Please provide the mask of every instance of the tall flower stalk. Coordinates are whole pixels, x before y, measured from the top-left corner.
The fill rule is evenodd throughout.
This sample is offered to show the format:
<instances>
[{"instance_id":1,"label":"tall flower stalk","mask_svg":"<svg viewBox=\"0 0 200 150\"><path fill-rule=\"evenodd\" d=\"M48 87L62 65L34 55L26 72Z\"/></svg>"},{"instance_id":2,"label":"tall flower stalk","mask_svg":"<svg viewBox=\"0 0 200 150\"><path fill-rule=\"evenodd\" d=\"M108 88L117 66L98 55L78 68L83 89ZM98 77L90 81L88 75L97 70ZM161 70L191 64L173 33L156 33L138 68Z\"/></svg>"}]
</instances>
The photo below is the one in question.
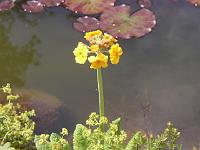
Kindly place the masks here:
<instances>
[{"instance_id":1,"label":"tall flower stalk","mask_svg":"<svg viewBox=\"0 0 200 150\"><path fill-rule=\"evenodd\" d=\"M75 56L75 59L76 63L80 64L84 64L87 60L91 63L90 67L91 69L95 69L97 72L97 82L98 86L99 102L99 111L100 119L104 117L105 110L104 103L103 85L102 72L102 68L104 68L108 67L108 58L110 58L111 65L112 64L118 64L119 62L120 57L123 53L122 49L117 42L115 38L110 35L106 33L102 33L102 31L98 30L86 33L84 37L89 43L89 45L87 45L81 42L78 43L78 45L73 52ZM101 130L105 129L103 125L104 124L100 125Z\"/></svg>"},{"instance_id":2,"label":"tall flower stalk","mask_svg":"<svg viewBox=\"0 0 200 150\"><path fill-rule=\"evenodd\" d=\"M99 112L100 118L104 117L104 113L105 109L104 104L104 99L103 86L103 82L101 68L98 68L97 71L97 81L98 87L99 101ZM100 128L101 128L102 131L104 127L103 128L103 123Z\"/></svg>"}]
</instances>

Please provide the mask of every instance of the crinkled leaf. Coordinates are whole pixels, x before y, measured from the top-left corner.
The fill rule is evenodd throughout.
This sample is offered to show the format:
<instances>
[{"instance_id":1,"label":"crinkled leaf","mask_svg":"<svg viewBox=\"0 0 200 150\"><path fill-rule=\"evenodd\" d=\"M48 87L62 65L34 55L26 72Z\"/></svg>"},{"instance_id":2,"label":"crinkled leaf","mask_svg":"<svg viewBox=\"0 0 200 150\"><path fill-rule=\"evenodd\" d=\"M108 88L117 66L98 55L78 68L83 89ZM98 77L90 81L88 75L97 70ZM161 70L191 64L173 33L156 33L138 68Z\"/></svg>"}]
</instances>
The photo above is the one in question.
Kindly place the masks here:
<instances>
[{"instance_id":1,"label":"crinkled leaf","mask_svg":"<svg viewBox=\"0 0 200 150\"><path fill-rule=\"evenodd\" d=\"M84 136L85 131L89 130L84 126L80 124L77 124L75 130L73 134L73 149L76 150L85 150L87 149L89 145L87 144L90 144L86 136Z\"/></svg>"},{"instance_id":2,"label":"crinkled leaf","mask_svg":"<svg viewBox=\"0 0 200 150\"><path fill-rule=\"evenodd\" d=\"M40 141L40 136L38 135L36 135L34 139L35 147L36 145L37 150L50 150L51 148L50 142L45 142L41 144Z\"/></svg>"},{"instance_id":3,"label":"crinkled leaf","mask_svg":"<svg viewBox=\"0 0 200 150\"><path fill-rule=\"evenodd\" d=\"M115 119L113 122L112 120L112 124L116 124L118 128L117 134L120 134L121 124L121 118L119 118Z\"/></svg>"},{"instance_id":4,"label":"crinkled leaf","mask_svg":"<svg viewBox=\"0 0 200 150\"><path fill-rule=\"evenodd\" d=\"M154 27L156 23L155 16L151 11L145 8L143 8L136 12L132 14L131 14L130 10L131 12L130 6L122 5L120 6L116 6L104 11L100 17L100 28L106 32L114 36L114 37L118 37L126 39L128 39L132 37L139 37L143 36L151 31L153 27Z\"/></svg>"},{"instance_id":5,"label":"crinkled leaf","mask_svg":"<svg viewBox=\"0 0 200 150\"><path fill-rule=\"evenodd\" d=\"M10 9L14 7L14 1L10 0L4 0L0 2L0 11L5 11Z\"/></svg>"},{"instance_id":6,"label":"crinkled leaf","mask_svg":"<svg viewBox=\"0 0 200 150\"><path fill-rule=\"evenodd\" d=\"M64 5L71 10L77 12L77 13L86 14L95 14L103 12L104 10L108 9L108 8L113 6L116 0L65 0Z\"/></svg>"},{"instance_id":7,"label":"crinkled leaf","mask_svg":"<svg viewBox=\"0 0 200 150\"><path fill-rule=\"evenodd\" d=\"M152 4L150 0L138 0L139 5L143 8L150 8Z\"/></svg>"},{"instance_id":8,"label":"crinkled leaf","mask_svg":"<svg viewBox=\"0 0 200 150\"><path fill-rule=\"evenodd\" d=\"M32 0L34 1L27 1L25 5L24 3L22 6L23 10L28 12L31 13L36 13L40 12L44 10L44 6L38 1Z\"/></svg>"},{"instance_id":9,"label":"crinkled leaf","mask_svg":"<svg viewBox=\"0 0 200 150\"><path fill-rule=\"evenodd\" d=\"M65 1L63 0L39 0L39 2L40 2L47 7L51 7L58 6Z\"/></svg>"},{"instance_id":10,"label":"crinkled leaf","mask_svg":"<svg viewBox=\"0 0 200 150\"><path fill-rule=\"evenodd\" d=\"M136 132L128 143L125 149L126 150L141 149L141 145L143 145L145 141L143 137L142 132L138 131L139 132Z\"/></svg>"},{"instance_id":11,"label":"crinkled leaf","mask_svg":"<svg viewBox=\"0 0 200 150\"><path fill-rule=\"evenodd\" d=\"M59 135L56 133L52 133L50 136L50 141L53 142L57 142L61 139L60 135Z\"/></svg>"},{"instance_id":12,"label":"crinkled leaf","mask_svg":"<svg viewBox=\"0 0 200 150\"><path fill-rule=\"evenodd\" d=\"M76 22L75 21L73 25L75 29L81 32L86 32L95 30L99 28L99 22L96 18L92 17L84 16L86 17L79 17Z\"/></svg>"},{"instance_id":13,"label":"crinkled leaf","mask_svg":"<svg viewBox=\"0 0 200 150\"><path fill-rule=\"evenodd\" d=\"M195 6L200 6L200 0L187 0L187 1Z\"/></svg>"}]
</instances>

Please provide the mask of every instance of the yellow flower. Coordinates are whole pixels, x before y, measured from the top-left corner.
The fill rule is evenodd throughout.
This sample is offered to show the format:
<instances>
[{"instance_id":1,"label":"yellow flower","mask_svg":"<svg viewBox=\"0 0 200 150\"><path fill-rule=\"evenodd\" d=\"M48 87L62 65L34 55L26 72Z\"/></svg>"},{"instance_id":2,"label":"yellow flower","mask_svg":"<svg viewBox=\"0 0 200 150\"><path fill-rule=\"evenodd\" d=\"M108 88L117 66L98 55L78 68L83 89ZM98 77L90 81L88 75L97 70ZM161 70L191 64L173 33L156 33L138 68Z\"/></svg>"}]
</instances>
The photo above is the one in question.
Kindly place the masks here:
<instances>
[{"instance_id":1,"label":"yellow flower","mask_svg":"<svg viewBox=\"0 0 200 150\"><path fill-rule=\"evenodd\" d=\"M107 47L112 46L116 41L117 43L117 39L116 39L112 36L106 33L104 33L103 39L105 42L104 46Z\"/></svg>"},{"instance_id":2,"label":"yellow flower","mask_svg":"<svg viewBox=\"0 0 200 150\"><path fill-rule=\"evenodd\" d=\"M119 63L119 59L120 57L123 53L122 48L118 45L120 44L115 44L113 45L112 45L110 50L109 51L110 56L110 60L112 64L118 64Z\"/></svg>"},{"instance_id":3,"label":"yellow flower","mask_svg":"<svg viewBox=\"0 0 200 150\"><path fill-rule=\"evenodd\" d=\"M101 36L102 35L102 31L98 30L90 32L87 32L84 37L87 41L89 41L95 36Z\"/></svg>"},{"instance_id":4,"label":"yellow flower","mask_svg":"<svg viewBox=\"0 0 200 150\"><path fill-rule=\"evenodd\" d=\"M86 45L81 42L79 42L77 48L75 48L75 50L73 52L75 56L75 59L76 63L80 64L84 64L86 62L88 54L88 49Z\"/></svg>"},{"instance_id":5,"label":"yellow flower","mask_svg":"<svg viewBox=\"0 0 200 150\"><path fill-rule=\"evenodd\" d=\"M99 50L99 46L97 45L92 45L91 44L90 49L92 52L97 52Z\"/></svg>"},{"instance_id":6,"label":"yellow flower","mask_svg":"<svg viewBox=\"0 0 200 150\"><path fill-rule=\"evenodd\" d=\"M108 56L106 56L102 53L99 53L96 57L94 56L90 56L88 59L88 60L91 64L90 68L95 69L102 68L100 67L105 68L109 65L107 63L108 59Z\"/></svg>"}]
</instances>

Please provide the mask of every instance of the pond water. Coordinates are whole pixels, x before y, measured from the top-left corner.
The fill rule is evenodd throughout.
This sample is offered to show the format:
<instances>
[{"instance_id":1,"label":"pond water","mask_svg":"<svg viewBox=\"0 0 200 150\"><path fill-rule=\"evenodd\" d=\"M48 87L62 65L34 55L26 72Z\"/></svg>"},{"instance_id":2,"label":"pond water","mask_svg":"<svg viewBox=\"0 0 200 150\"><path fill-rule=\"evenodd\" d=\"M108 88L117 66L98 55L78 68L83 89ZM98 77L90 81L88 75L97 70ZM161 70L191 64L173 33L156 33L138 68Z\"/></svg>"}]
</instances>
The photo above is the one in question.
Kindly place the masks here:
<instances>
[{"instance_id":1,"label":"pond water","mask_svg":"<svg viewBox=\"0 0 200 150\"><path fill-rule=\"evenodd\" d=\"M123 116L123 126L129 132L140 129L157 133L164 129L168 121L172 121L182 134L181 141L185 150L191 149L192 145L198 145L200 142L200 54L200 21L199 17L200 13L200 9L194 7L183 1L163 0L154 0L151 10L156 14L157 20L157 25L151 33L139 39L119 40L124 50L124 54L119 65L111 66L103 71L104 85L106 105L106 115L113 119L119 116ZM89 64L85 65L81 65L75 64L74 57L72 51L76 46L78 41L83 41L83 35L73 29L72 23L75 19L75 16L63 8L51 8L43 13L34 15L25 13L17 9L4 13L0 13L0 81L1 85L9 81L16 89L32 89L52 96L65 103L68 114L64 114L58 123L59 127L66 126L72 130L76 123L83 122L92 111L98 111L98 97L96 81L96 71L89 69ZM51 131L58 130L58 126L54 126ZM124 3L129 3L132 1L128 0ZM133 4L133 9L137 8Z\"/></svg>"}]
</instances>

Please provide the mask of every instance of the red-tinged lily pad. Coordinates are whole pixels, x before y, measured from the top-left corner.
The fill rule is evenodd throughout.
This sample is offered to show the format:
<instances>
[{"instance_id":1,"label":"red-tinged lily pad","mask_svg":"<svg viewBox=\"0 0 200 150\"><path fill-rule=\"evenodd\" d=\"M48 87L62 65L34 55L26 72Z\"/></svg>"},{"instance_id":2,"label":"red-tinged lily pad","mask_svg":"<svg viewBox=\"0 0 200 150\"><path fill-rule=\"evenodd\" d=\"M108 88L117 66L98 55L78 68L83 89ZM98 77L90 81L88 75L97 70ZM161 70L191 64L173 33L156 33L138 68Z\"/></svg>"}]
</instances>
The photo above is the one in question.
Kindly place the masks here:
<instances>
[{"instance_id":1,"label":"red-tinged lily pad","mask_svg":"<svg viewBox=\"0 0 200 150\"><path fill-rule=\"evenodd\" d=\"M9 10L14 7L14 1L10 0L3 0L5 1L1 1L0 4L0 11L4 11Z\"/></svg>"},{"instance_id":2,"label":"red-tinged lily pad","mask_svg":"<svg viewBox=\"0 0 200 150\"><path fill-rule=\"evenodd\" d=\"M152 4L150 0L138 0L139 5L143 8L150 8Z\"/></svg>"},{"instance_id":3,"label":"red-tinged lily pad","mask_svg":"<svg viewBox=\"0 0 200 150\"><path fill-rule=\"evenodd\" d=\"M187 1L195 6L200 6L200 0L187 0Z\"/></svg>"},{"instance_id":4,"label":"red-tinged lily pad","mask_svg":"<svg viewBox=\"0 0 200 150\"><path fill-rule=\"evenodd\" d=\"M67 8L77 13L86 14L95 14L100 13L109 8L113 6L114 6L114 4L116 0L65 0L64 4L66 8Z\"/></svg>"},{"instance_id":5,"label":"red-tinged lily pad","mask_svg":"<svg viewBox=\"0 0 200 150\"><path fill-rule=\"evenodd\" d=\"M42 12L44 9L43 3L42 5L39 1L33 1L35 0L31 1L27 1L25 5L24 3L22 6L23 10L28 12L31 13L35 13Z\"/></svg>"},{"instance_id":6,"label":"red-tinged lily pad","mask_svg":"<svg viewBox=\"0 0 200 150\"><path fill-rule=\"evenodd\" d=\"M126 39L128 39L132 37L139 37L143 36L151 31L153 27L154 27L156 23L155 16L151 11L145 8L143 8L136 12L132 14L131 15L131 11L130 6L122 5L120 6L116 6L104 11L100 17L100 28L106 32L114 36L114 37L118 37Z\"/></svg>"},{"instance_id":7,"label":"red-tinged lily pad","mask_svg":"<svg viewBox=\"0 0 200 150\"><path fill-rule=\"evenodd\" d=\"M51 7L58 6L65 1L63 0L39 0L39 2L40 2L47 7Z\"/></svg>"},{"instance_id":8,"label":"red-tinged lily pad","mask_svg":"<svg viewBox=\"0 0 200 150\"><path fill-rule=\"evenodd\" d=\"M73 23L74 28L79 31L82 32L86 32L95 30L99 28L99 22L96 18L92 17L84 16L86 17L79 17L76 22Z\"/></svg>"}]
</instances>

